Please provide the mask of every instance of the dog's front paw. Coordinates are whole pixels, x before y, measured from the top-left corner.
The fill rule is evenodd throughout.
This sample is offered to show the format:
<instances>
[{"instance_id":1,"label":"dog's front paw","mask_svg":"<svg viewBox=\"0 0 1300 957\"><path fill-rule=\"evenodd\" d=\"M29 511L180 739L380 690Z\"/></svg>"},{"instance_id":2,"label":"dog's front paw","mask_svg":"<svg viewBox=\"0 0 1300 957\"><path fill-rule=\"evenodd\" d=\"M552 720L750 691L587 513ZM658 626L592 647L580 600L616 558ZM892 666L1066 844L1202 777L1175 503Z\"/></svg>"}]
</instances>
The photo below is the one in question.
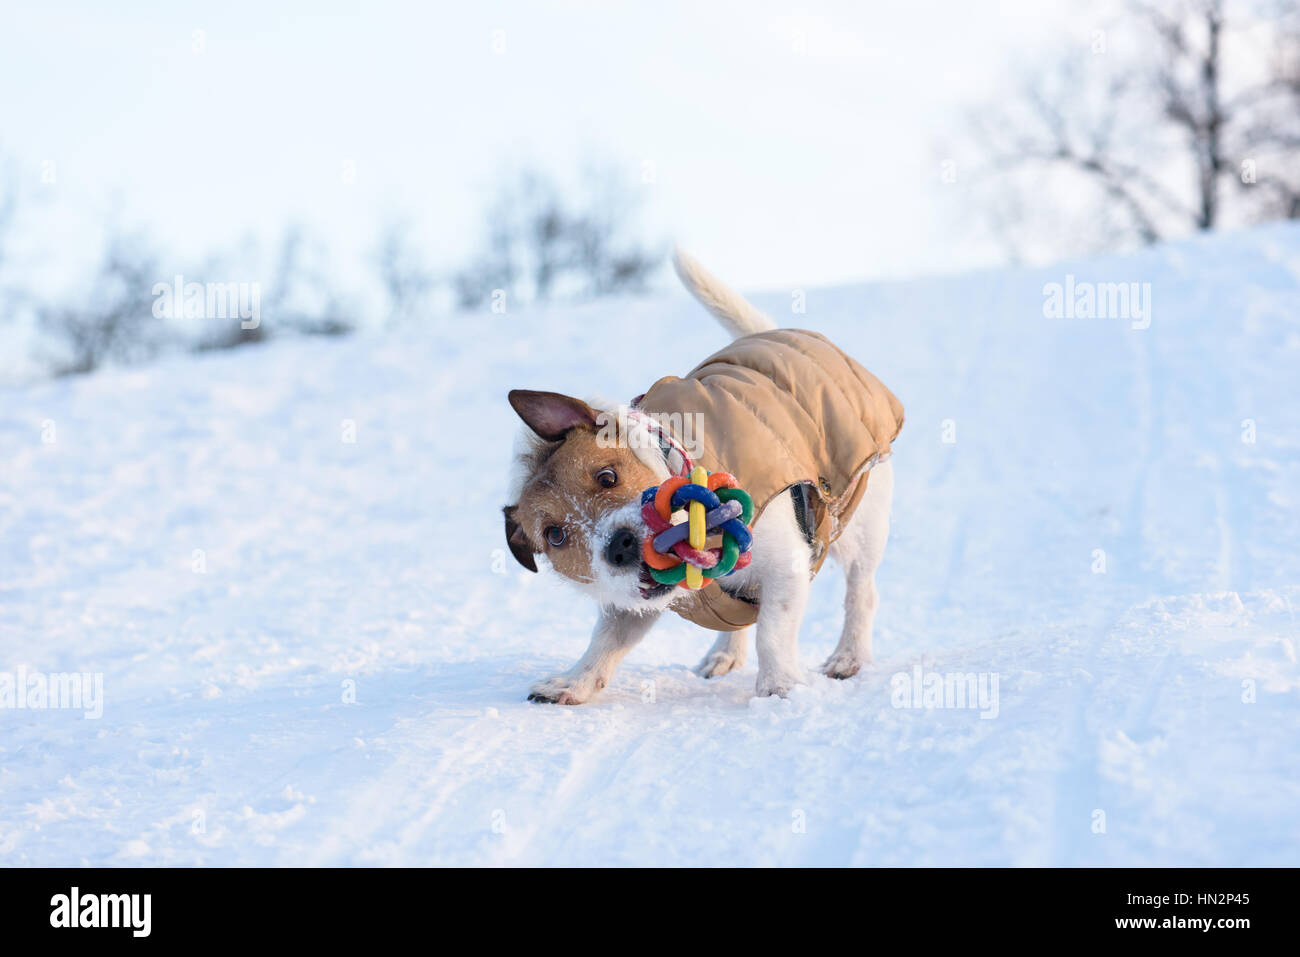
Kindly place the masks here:
<instances>
[{"instance_id":1,"label":"dog's front paw","mask_svg":"<svg viewBox=\"0 0 1300 957\"><path fill-rule=\"evenodd\" d=\"M834 652L823 664L820 670L822 674L834 679L847 679L857 674L871 660L850 652Z\"/></svg>"},{"instance_id":2,"label":"dog's front paw","mask_svg":"<svg viewBox=\"0 0 1300 957\"><path fill-rule=\"evenodd\" d=\"M532 702L568 705L578 705L584 703L596 692L605 687L605 680L596 676L560 674L539 681L531 686L528 700Z\"/></svg>"},{"instance_id":3,"label":"dog's front paw","mask_svg":"<svg viewBox=\"0 0 1300 957\"><path fill-rule=\"evenodd\" d=\"M756 685L756 696L763 697L775 695L782 698L786 698L795 685L804 683L801 676L792 673L772 671L774 672L760 672Z\"/></svg>"},{"instance_id":4,"label":"dog's front paw","mask_svg":"<svg viewBox=\"0 0 1300 957\"><path fill-rule=\"evenodd\" d=\"M722 651L709 653L693 670L695 674L706 679L720 677L743 666L744 662L729 652Z\"/></svg>"}]
</instances>

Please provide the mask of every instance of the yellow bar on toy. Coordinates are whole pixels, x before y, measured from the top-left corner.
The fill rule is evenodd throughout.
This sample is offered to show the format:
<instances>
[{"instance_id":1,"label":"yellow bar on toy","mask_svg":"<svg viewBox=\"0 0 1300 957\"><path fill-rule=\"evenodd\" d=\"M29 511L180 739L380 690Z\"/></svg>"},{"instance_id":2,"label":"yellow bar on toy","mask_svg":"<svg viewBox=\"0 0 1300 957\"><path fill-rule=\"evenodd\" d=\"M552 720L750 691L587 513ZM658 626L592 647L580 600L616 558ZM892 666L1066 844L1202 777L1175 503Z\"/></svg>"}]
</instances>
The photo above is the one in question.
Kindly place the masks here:
<instances>
[{"instance_id":1,"label":"yellow bar on toy","mask_svg":"<svg viewBox=\"0 0 1300 957\"><path fill-rule=\"evenodd\" d=\"M693 549L703 549L706 543L707 535L705 506L699 502L691 502L688 506L688 518L689 522L688 541ZM685 581L688 588L697 589L703 587L703 577L700 569L687 562L685 573ZM697 465L690 473L689 480L694 484L707 487L708 479L708 470Z\"/></svg>"}]
</instances>

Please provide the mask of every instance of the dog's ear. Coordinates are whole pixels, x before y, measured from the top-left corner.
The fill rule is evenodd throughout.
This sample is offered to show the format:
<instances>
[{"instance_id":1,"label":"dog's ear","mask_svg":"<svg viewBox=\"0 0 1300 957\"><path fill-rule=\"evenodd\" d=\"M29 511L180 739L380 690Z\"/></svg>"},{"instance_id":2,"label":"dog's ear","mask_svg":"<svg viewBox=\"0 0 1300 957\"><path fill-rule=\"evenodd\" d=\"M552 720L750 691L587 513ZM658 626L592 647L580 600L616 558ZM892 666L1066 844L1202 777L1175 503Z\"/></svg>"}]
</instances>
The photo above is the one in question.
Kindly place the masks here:
<instances>
[{"instance_id":1,"label":"dog's ear","mask_svg":"<svg viewBox=\"0 0 1300 957\"><path fill-rule=\"evenodd\" d=\"M543 439L550 441L559 441L572 428L581 425L597 426L597 412L582 400L556 393L524 390L512 390L508 396L509 402L520 417L531 430Z\"/></svg>"},{"instance_id":2,"label":"dog's ear","mask_svg":"<svg viewBox=\"0 0 1300 957\"><path fill-rule=\"evenodd\" d=\"M532 572L538 572L534 557L534 552L519 523L514 518L517 506L506 506L504 510L505 522L505 532L508 545L512 554L521 565Z\"/></svg>"}]
</instances>

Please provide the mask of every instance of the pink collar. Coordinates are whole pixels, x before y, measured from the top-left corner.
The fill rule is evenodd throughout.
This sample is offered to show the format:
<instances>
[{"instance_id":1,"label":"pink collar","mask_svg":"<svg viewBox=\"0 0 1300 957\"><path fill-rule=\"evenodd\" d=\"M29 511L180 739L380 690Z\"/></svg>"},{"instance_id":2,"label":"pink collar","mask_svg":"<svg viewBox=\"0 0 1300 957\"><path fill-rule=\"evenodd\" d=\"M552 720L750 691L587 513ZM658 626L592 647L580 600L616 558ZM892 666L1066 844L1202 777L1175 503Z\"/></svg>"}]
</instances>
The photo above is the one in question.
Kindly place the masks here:
<instances>
[{"instance_id":1,"label":"pink collar","mask_svg":"<svg viewBox=\"0 0 1300 957\"><path fill-rule=\"evenodd\" d=\"M661 447L666 446L678 454L682 462L681 468L677 474L683 476L688 476L694 467L692 460L683 447L669 431L663 428L656 418L643 412L633 405L628 407L627 412L628 419L642 423L648 430L658 435ZM668 455L665 449L665 463L668 463Z\"/></svg>"}]
</instances>

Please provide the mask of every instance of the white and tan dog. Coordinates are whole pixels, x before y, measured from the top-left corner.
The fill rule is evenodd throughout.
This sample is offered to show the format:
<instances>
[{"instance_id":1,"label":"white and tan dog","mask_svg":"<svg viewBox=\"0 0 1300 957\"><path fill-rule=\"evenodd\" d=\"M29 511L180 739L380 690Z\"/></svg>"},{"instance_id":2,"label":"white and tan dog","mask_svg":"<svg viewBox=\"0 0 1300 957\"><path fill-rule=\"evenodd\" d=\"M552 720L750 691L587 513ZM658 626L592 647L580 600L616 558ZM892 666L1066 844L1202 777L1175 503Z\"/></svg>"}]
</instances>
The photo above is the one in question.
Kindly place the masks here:
<instances>
[{"instance_id":1,"label":"white and tan dog","mask_svg":"<svg viewBox=\"0 0 1300 957\"><path fill-rule=\"evenodd\" d=\"M543 554L554 568L597 600L599 616L587 651L570 670L533 684L529 700L581 705L608 684L617 665L666 610L682 611L692 593L653 581L641 557L641 542L648 531L641 517L640 493L681 470L685 449L654 420L555 393L514 390L508 399L527 427L517 452L511 504L505 508L506 534L512 552L524 567L536 572L535 555ZM864 400L886 410L873 454L839 474L815 462L822 475L846 474L838 501L850 503L839 515L828 478L784 486L759 506L750 565L708 586L723 589L722 599L746 603L756 611L757 695L784 695L803 678L797 651L798 633L813 577L827 552L846 570L847 586L843 631L837 646L820 670L828 676L847 679L872 660L872 630L879 599L874 577L887 541L893 484L888 445L902 424L902 406L877 380L850 359L843 358L869 391L851 397L858 418L871 418L861 404ZM682 282L733 336L733 349L760 348L796 335L843 356L816 334L777 329L774 322L679 251L674 262ZM716 641L694 671L705 678L718 677L745 665L749 627L718 631ZM800 416L803 408L785 400L795 388L780 367L760 382ZM811 445L823 450L851 446L847 436L820 434ZM795 397L813 410L813 430L844 420L820 415L818 406L804 395ZM730 462L704 463L734 472L743 487L748 477ZM852 417L847 432L861 431L870 452L872 439ZM796 387L804 393L823 390L821 381ZM745 452L746 435L727 437ZM698 385L688 377L660 382ZM779 445L785 437L779 432L767 441ZM755 428L754 443L765 439Z\"/></svg>"}]
</instances>

